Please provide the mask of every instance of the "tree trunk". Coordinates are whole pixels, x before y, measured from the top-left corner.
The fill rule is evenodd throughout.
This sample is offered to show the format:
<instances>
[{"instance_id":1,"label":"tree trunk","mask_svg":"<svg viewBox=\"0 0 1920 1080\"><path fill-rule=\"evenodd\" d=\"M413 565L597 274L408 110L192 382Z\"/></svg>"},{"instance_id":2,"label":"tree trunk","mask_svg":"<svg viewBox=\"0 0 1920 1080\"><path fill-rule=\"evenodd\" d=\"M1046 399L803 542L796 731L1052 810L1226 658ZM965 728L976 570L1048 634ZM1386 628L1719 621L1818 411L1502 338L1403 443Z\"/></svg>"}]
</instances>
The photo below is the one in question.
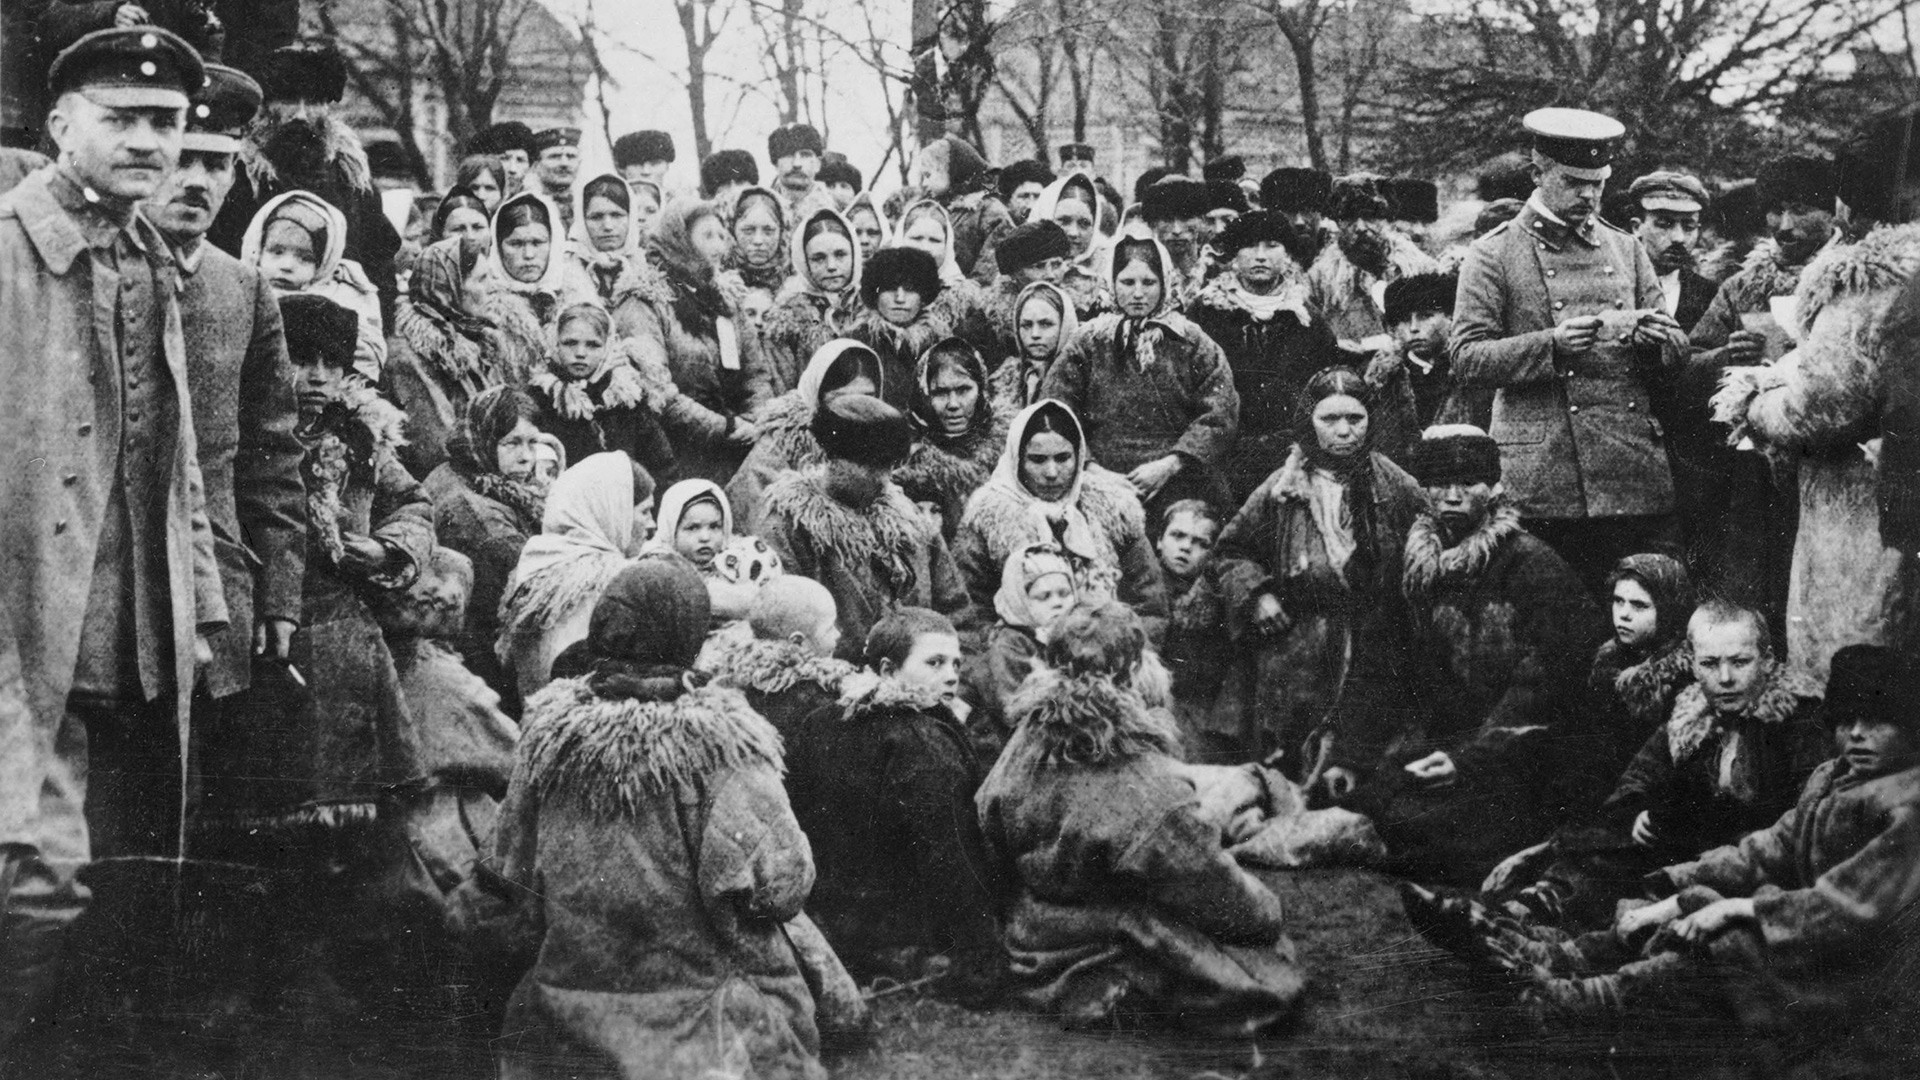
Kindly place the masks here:
<instances>
[{"instance_id":1,"label":"tree trunk","mask_svg":"<svg viewBox=\"0 0 1920 1080\"><path fill-rule=\"evenodd\" d=\"M916 119L916 140L922 147L938 140L944 134L938 66L939 52L939 23L938 0L913 0L909 53L913 67L913 81L910 95Z\"/></svg>"},{"instance_id":2,"label":"tree trunk","mask_svg":"<svg viewBox=\"0 0 1920 1080\"><path fill-rule=\"evenodd\" d=\"M1318 78L1312 34L1305 28L1294 25L1290 19L1276 18L1280 31L1288 42L1295 61L1300 101L1301 121L1311 167L1327 171L1328 165L1321 125L1321 107L1317 82Z\"/></svg>"},{"instance_id":3,"label":"tree trunk","mask_svg":"<svg viewBox=\"0 0 1920 1080\"><path fill-rule=\"evenodd\" d=\"M675 7L682 29L688 57L687 80L687 94L695 144L696 158L702 162L711 152L711 143L706 120L706 82L705 57L711 46L710 34L703 39L702 28L706 23L705 6L711 0L676 0Z\"/></svg>"}]
</instances>

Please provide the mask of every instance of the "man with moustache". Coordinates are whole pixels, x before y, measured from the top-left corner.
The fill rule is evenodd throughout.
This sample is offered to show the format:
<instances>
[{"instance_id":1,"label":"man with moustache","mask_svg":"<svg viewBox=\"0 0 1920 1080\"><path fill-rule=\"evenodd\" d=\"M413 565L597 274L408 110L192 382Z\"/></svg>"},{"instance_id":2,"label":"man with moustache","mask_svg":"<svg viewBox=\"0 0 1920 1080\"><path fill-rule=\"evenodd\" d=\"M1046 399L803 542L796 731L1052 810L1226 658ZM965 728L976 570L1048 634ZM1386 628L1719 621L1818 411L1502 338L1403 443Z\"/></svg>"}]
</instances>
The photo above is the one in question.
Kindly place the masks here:
<instances>
[{"instance_id":1,"label":"man with moustache","mask_svg":"<svg viewBox=\"0 0 1920 1080\"><path fill-rule=\"evenodd\" d=\"M774 171L774 189L784 203L787 222L805 221L815 210L836 208L832 195L817 179L825 151L824 142L815 127L803 122L778 127L769 137L768 152Z\"/></svg>"},{"instance_id":2,"label":"man with moustache","mask_svg":"<svg viewBox=\"0 0 1920 1080\"><path fill-rule=\"evenodd\" d=\"M569 231L572 226L575 208L575 185L578 173L581 130L576 128L549 128L536 133L530 145L532 160L530 175L536 183L536 191L555 203Z\"/></svg>"},{"instance_id":3,"label":"man with moustache","mask_svg":"<svg viewBox=\"0 0 1920 1080\"><path fill-rule=\"evenodd\" d=\"M1702 217L1709 200L1706 188L1697 178L1681 172L1657 171L1636 179L1628 190L1633 209L1631 224L1633 233L1647 251L1660 282L1666 310L1683 329L1690 330L1710 304L1718 286L1694 269L1702 228Z\"/></svg>"},{"instance_id":4,"label":"man with moustache","mask_svg":"<svg viewBox=\"0 0 1920 1080\"><path fill-rule=\"evenodd\" d=\"M1586 110L1551 108L1532 111L1522 122L1533 138L1531 167L1536 187L1520 215L1474 241L1461 267L1452 340L1453 371L1460 385L1495 390L1490 434L1499 442L1508 489L1529 530L1560 551L1596 595L1614 564L1626 554L1678 550L1673 481L1661 426L1652 414L1650 389L1685 360L1687 336L1667 309L1658 275L1644 248L1633 236L1599 220L1599 209L1615 142L1626 133L1619 121Z\"/></svg>"},{"instance_id":5,"label":"man with moustache","mask_svg":"<svg viewBox=\"0 0 1920 1080\"><path fill-rule=\"evenodd\" d=\"M46 130L60 150L56 165L35 172L0 200L0 316L13 362L0 366L1 455L14 466L0 472L0 712L0 879L6 886L0 945L0 1045L21 1032L57 981L63 937L92 898L78 874L95 856L171 856L178 853L186 723L198 665L211 657L206 641L227 623L197 458L173 258L162 236L136 211L178 163L189 90L203 85L203 61L183 40L157 27L132 27L88 33L53 59ZM107 924L153 931L168 909L153 897L120 897Z\"/></svg>"},{"instance_id":6,"label":"man with moustache","mask_svg":"<svg viewBox=\"0 0 1920 1080\"><path fill-rule=\"evenodd\" d=\"M1323 314L1344 349L1370 354L1389 350L1394 346L1384 321L1384 292L1388 283L1410 275L1439 271L1439 264L1390 223L1391 208L1384 192L1385 179L1368 174L1355 174L1333 181L1327 212L1335 224L1334 243L1325 246L1306 271L1313 305Z\"/></svg>"}]
</instances>

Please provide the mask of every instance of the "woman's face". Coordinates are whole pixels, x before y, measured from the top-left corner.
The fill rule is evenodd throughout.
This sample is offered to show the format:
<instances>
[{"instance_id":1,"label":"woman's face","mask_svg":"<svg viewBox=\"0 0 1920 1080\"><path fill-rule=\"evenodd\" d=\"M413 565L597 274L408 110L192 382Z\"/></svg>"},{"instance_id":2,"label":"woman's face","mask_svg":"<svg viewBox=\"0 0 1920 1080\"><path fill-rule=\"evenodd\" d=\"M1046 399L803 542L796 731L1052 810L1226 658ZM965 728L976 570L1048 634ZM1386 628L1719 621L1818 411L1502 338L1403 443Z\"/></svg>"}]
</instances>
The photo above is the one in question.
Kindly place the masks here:
<instances>
[{"instance_id":1,"label":"woman's face","mask_svg":"<svg viewBox=\"0 0 1920 1080\"><path fill-rule=\"evenodd\" d=\"M637 231L643 236L649 232L661 208L660 203L649 190L643 188L633 190L630 197L631 211L636 220Z\"/></svg>"},{"instance_id":2,"label":"woman's face","mask_svg":"<svg viewBox=\"0 0 1920 1080\"><path fill-rule=\"evenodd\" d=\"M1072 244L1072 250L1076 258L1085 254L1090 248L1096 233L1096 223L1092 207L1079 198L1063 197L1056 202L1053 220L1067 233Z\"/></svg>"},{"instance_id":3,"label":"woman's face","mask_svg":"<svg viewBox=\"0 0 1920 1080\"><path fill-rule=\"evenodd\" d=\"M557 360L561 373L569 380L586 379L597 370L604 359L607 344L606 336L595 323L583 318L575 318L562 324L557 335Z\"/></svg>"},{"instance_id":4,"label":"woman's face","mask_svg":"<svg viewBox=\"0 0 1920 1080\"><path fill-rule=\"evenodd\" d=\"M467 186L481 201L489 214L497 207L503 196L502 190L498 177L491 171L483 169L476 173Z\"/></svg>"},{"instance_id":5,"label":"woman's face","mask_svg":"<svg viewBox=\"0 0 1920 1080\"><path fill-rule=\"evenodd\" d=\"M823 292L836 293L845 289L852 280L853 248L848 238L833 230L826 230L819 233L806 243L805 252L808 274L815 287Z\"/></svg>"},{"instance_id":6,"label":"woman's face","mask_svg":"<svg viewBox=\"0 0 1920 1080\"><path fill-rule=\"evenodd\" d=\"M740 304L740 313L743 320L751 331L758 333L763 329L765 320L773 304L773 296L769 290L757 288L748 289Z\"/></svg>"},{"instance_id":7,"label":"woman's face","mask_svg":"<svg viewBox=\"0 0 1920 1080\"><path fill-rule=\"evenodd\" d=\"M511 431L497 442L495 447L497 472L509 479L525 481L531 478L536 458L536 449L540 436L539 430L529 421L523 418L519 420Z\"/></svg>"},{"instance_id":8,"label":"woman's face","mask_svg":"<svg viewBox=\"0 0 1920 1080\"><path fill-rule=\"evenodd\" d=\"M876 212L865 206L853 210L849 216L853 231L862 259L870 258L879 245L883 235L879 218Z\"/></svg>"},{"instance_id":9,"label":"woman's face","mask_svg":"<svg viewBox=\"0 0 1920 1080\"><path fill-rule=\"evenodd\" d=\"M771 265L778 257L780 230L772 208L762 198L756 198L747 206L734 223L733 234L742 259L748 266L758 269Z\"/></svg>"},{"instance_id":10,"label":"woman's face","mask_svg":"<svg viewBox=\"0 0 1920 1080\"><path fill-rule=\"evenodd\" d=\"M441 238L458 237L464 250L473 251L484 249L489 226L487 217L479 210L469 205L452 210L443 221Z\"/></svg>"},{"instance_id":11,"label":"woman's face","mask_svg":"<svg viewBox=\"0 0 1920 1080\"><path fill-rule=\"evenodd\" d=\"M1646 647L1653 642L1657 629L1657 608L1649 592L1640 582L1630 578L1623 578L1614 585L1611 604L1613 629L1618 643L1628 647Z\"/></svg>"},{"instance_id":12,"label":"woman's face","mask_svg":"<svg viewBox=\"0 0 1920 1080\"><path fill-rule=\"evenodd\" d=\"M1021 308L1018 314L1016 329L1019 343L1023 353L1030 360L1043 361L1051 358L1059 349L1062 326L1062 316L1050 303L1031 297Z\"/></svg>"},{"instance_id":13,"label":"woman's face","mask_svg":"<svg viewBox=\"0 0 1920 1080\"><path fill-rule=\"evenodd\" d=\"M922 150L916 164L919 183L931 197L939 198L945 196L951 188L948 150L945 143L937 143Z\"/></svg>"},{"instance_id":14,"label":"woman's face","mask_svg":"<svg viewBox=\"0 0 1920 1080\"><path fill-rule=\"evenodd\" d=\"M285 292L295 292L303 290L313 283L318 271L319 256L315 249L313 236L304 228L290 221L269 222L265 230L259 262L259 270L273 288Z\"/></svg>"},{"instance_id":15,"label":"woman's face","mask_svg":"<svg viewBox=\"0 0 1920 1080\"><path fill-rule=\"evenodd\" d=\"M914 218L905 228L902 238L903 245L926 251L938 261L945 258L947 241L946 230L938 218L931 214L923 213Z\"/></svg>"},{"instance_id":16,"label":"woman's face","mask_svg":"<svg viewBox=\"0 0 1920 1080\"><path fill-rule=\"evenodd\" d=\"M876 296L877 311L887 323L897 326L906 326L918 318L924 306L921 294L910 286L899 285L880 292Z\"/></svg>"},{"instance_id":17,"label":"woman's face","mask_svg":"<svg viewBox=\"0 0 1920 1080\"><path fill-rule=\"evenodd\" d=\"M633 510L632 525L628 548L625 554L630 557L637 557L645 544L652 536L655 530L655 518L653 508L650 501L635 504Z\"/></svg>"},{"instance_id":18,"label":"woman's face","mask_svg":"<svg viewBox=\"0 0 1920 1080\"><path fill-rule=\"evenodd\" d=\"M522 283L538 282L546 272L551 248L549 228L536 223L528 223L516 227L502 242L502 262L509 276Z\"/></svg>"},{"instance_id":19,"label":"woman's face","mask_svg":"<svg viewBox=\"0 0 1920 1080\"><path fill-rule=\"evenodd\" d=\"M585 212L585 230L592 248L598 252L611 252L620 250L627 243L630 218L629 212L610 198L597 196L588 200Z\"/></svg>"},{"instance_id":20,"label":"woman's face","mask_svg":"<svg viewBox=\"0 0 1920 1080\"><path fill-rule=\"evenodd\" d=\"M697 502L683 513L673 540L674 550L692 562L703 571L710 569L725 542L723 518L720 508L710 501Z\"/></svg>"},{"instance_id":21,"label":"woman's face","mask_svg":"<svg viewBox=\"0 0 1920 1080\"><path fill-rule=\"evenodd\" d=\"M1160 306L1163 289L1160 275L1143 261L1133 260L1125 266L1115 280L1116 303L1124 314L1131 318L1145 318L1155 313Z\"/></svg>"},{"instance_id":22,"label":"woman's face","mask_svg":"<svg viewBox=\"0 0 1920 1080\"><path fill-rule=\"evenodd\" d=\"M1348 395L1334 394L1316 403L1312 412L1312 421L1317 442L1321 450L1335 457L1349 457L1361 451L1368 430L1369 418L1366 407L1358 400Z\"/></svg>"},{"instance_id":23,"label":"woman's face","mask_svg":"<svg viewBox=\"0 0 1920 1080\"><path fill-rule=\"evenodd\" d=\"M690 239L693 249L715 269L721 268L732 246L732 239L717 215L705 214L691 228Z\"/></svg>"},{"instance_id":24,"label":"woman's face","mask_svg":"<svg viewBox=\"0 0 1920 1080\"><path fill-rule=\"evenodd\" d=\"M928 397L931 408L943 432L949 435L961 435L968 430L979 403L981 388L974 378L958 365L946 362L938 367L929 382Z\"/></svg>"},{"instance_id":25,"label":"woman's face","mask_svg":"<svg viewBox=\"0 0 1920 1080\"><path fill-rule=\"evenodd\" d=\"M1020 477L1023 484L1034 496L1046 501L1059 501L1068 495L1078 471L1077 455L1074 446L1065 436L1051 432L1040 432L1030 438L1021 454Z\"/></svg>"},{"instance_id":26,"label":"woman's face","mask_svg":"<svg viewBox=\"0 0 1920 1080\"><path fill-rule=\"evenodd\" d=\"M1074 584L1070 576L1064 573L1051 573L1042 576L1029 583L1026 590L1031 614L1036 628L1048 627L1072 608L1077 599Z\"/></svg>"}]
</instances>

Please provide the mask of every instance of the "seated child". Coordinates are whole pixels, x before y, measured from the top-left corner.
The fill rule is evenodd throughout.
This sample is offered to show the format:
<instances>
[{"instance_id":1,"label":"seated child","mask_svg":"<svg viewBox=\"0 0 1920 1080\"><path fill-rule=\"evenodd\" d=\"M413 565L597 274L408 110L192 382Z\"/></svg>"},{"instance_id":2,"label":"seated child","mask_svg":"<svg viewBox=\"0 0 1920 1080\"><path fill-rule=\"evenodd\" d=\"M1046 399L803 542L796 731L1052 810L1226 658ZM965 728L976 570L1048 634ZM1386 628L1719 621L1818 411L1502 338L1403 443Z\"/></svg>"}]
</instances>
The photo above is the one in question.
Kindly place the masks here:
<instances>
[{"instance_id":1,"label":"seated child","mask_svg":"<svg viewBox=\"0 0 1920 1080\"><path fill-rule=\"evenodd\" d=\"M702 655L699 666L723 684L740 689L757 712L768 719L785 738L793 738L802 719L839 700L843 680L857 670L850 663L832 658L839 639L837 612L831 594L816 581L796 575L786 575L767 581L754 599L746 619L752 637L729 636L712 642Z\"/></svg>"},{"instance_id":2,"label":"seated child","mask_svg":"<svg viewBox=\"0 0 1920 1080\"><path fill-rule=\"evenodd\" d=\"M1189 760L1241 761L1242 756L1226 741L1213 733L1238 729L1241 697L1220 692L1228 684L1233 655L1233 640L1228 628L1228 606L1214 569L1214 546L1225 524L1218 510L1202 500L1182 500L1168 506L1156 548L1163 573L1171 615L1165 640L1165 657L1172 674L1173 707Z\"/></svg>"},{"instance_id":3,"label":"seated child","mask_svg":"<svg viewBox=\"0 0 1920 1080\"><path fill-rule=\"evenodd\" d=\"M717 628L745 618L762 585L784 573L779 556L756 537L733 535L734 517L724 490L709 480L692 479L673 484L661 495L653 540L647 545L647 553L673 552L691 562L707 583Z\"/></svg>"},{"instance_id":4,"label":"seated child","mask_svg":"<svg viewBox=\"0 0 1920 1080\"><path fill-rule=\"evenodd\" d=\"M554 323L554 348L543 368L533 373L526 390L540 407L535 426L560 438L568 459L578 461L596 452L624 451L657 478L671 477L676 459L659 418L676 392L663 359L629 348L626 340L615 337L611 314L596 301L568 303Z\"/></svg>"},{"instance_id":5,"label":"seated child","mask_svg":"<svg viewBox=\"0 0 1920 1080\"><path fill-rule=\"evenodd\" d=\"M1074 568L1062 550L1053 544L1030 544L1009 555L1003 570L1001 586L993 601L999 620L988 630L983 649L966 662L967 682L977 708L969 720L981 761L995 761L1011 730L1006 721L1006 705L1036 665L1055 622L1077 603L1079 591Z\"/></svg>"},{"instance_id":6,"label":"seated child","mask_svg":"<svg viewBox=\"0 0 1920 1080\"><path fill-rule=\"evenodd\" d=\"M305 293L324 297L354 312L359 321L351 372L363 386L380 386L388 354L379 295L359 263L344 257L348 224L342 212L312 192L296 190L271 198L255 215L242 240L242 261L257 267L278 295Z\"/></svg>"},{"instance_id":7,"label":"seated child","mask_svg":"<svg viewBox=\"0 0 1920 1080\"><path fill-rule=\"evenodd\" d=\"M941 987L971 1004L990 996L1001 962L993 892L972 807L980 775L963 726L955 714L961 657L958 635L949 619L925 608L902 607L880 619L866 638L866 659L877 679L847 681L841 700L808 716L790 741L788 784L796 814L813 848L819 875L808 909L856 978L915 978L940 972L939 955L951 962Z\"/></svg>"},{"instance_id":8,"label":"seated child","mask_svg":"<svg viewBox=\"0 0 1920 1080\"><path fill-rule=\"evenodd\" d=\"M1142 694L1141 675L1151 667L1144 626L1124 604L1079 605L1061 621L1043 653L1046 667L1025 683L1011 704L1014 735L975 798L981 826L998 873L1009 875L1015 896L1008 915L1006 946L1021 998L1075 1026L1109 1023L1116 1010L1175 1018L1186 1027L1207 1032L1251 1034L1290 1015L1306 981L1284 936L1281 900L1234 859L1227 822L1204 809L1194 778L1179 758L1175 722Z\"/></svg>"},{"instance_id":9,"label":"seated child","mask_svg":"<svg viewBox=\"0 0 1920 1080\"><path fill-rule=\"evenodd\" d=\"M1223 523L1220 513L1203 500L1189 499L1175 502L1167 508L1161 533L1156 546L1171 607L1184 597L1208 566Z\"/></svg>"}]
</instances>

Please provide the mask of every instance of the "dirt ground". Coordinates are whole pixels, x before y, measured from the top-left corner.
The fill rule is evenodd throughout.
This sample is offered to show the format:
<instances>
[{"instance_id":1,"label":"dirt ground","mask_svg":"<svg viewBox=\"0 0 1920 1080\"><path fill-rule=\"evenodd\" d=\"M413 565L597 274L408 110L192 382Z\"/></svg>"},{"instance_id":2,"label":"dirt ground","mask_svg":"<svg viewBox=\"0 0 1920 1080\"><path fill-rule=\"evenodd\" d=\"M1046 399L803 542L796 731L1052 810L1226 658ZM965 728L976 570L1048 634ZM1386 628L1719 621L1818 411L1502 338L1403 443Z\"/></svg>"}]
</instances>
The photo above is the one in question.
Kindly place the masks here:
<instances>
[{"instance_id":1,"label":"dirt ground","mask_svg":"<svg viewBox=\"0 0 1920 1080\"><path fill-rule=\"evenodd\" d=\"M1328 870L1274 874L1269 879L1287 904L1298 954L1313 982L1291 1029L1244 1042L1200 1040L1160 1031L1065 1032L1045 1018L1013 1010L975 1013L911 991L875 1001L881 1031L876 1046L829 1061L835 1080L1040 1080L1062 1078L1209 1080L1498 1080L1732 1077L1768 1075L1751 1048L1711 1027L1651 1039L1629 1027L1546 1032L1511 1003L1511 992L1472 984L1461 964L1422 941L1406 923L1390 879L1366 872ZM464 994L450 991L442 1008L412 1009L410 1018L212 1015L189 1001L83 1022L71 1022L26 1044L4 1076L35 1080L163 1078L167 1080L444 1080L492 1076L488 1017L461 1009ZM1867 1052L1822 1054L1817 1068L1778 1071L1793 1077L1909 1077L1920 1075L1920 1056L1880 1048Z\"/></svg>"}]
</instances>

